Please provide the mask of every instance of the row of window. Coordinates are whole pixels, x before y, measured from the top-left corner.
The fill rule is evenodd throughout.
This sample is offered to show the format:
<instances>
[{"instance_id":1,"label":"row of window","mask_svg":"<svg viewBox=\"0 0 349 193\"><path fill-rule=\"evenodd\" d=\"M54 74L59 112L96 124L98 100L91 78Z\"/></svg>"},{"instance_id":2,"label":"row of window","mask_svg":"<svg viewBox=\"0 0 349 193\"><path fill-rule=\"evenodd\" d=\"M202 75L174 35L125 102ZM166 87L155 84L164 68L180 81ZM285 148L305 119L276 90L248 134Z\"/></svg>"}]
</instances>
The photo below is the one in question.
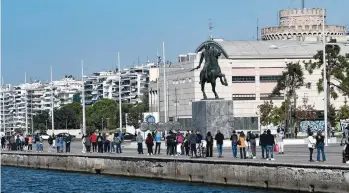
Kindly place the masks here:
<instances>
[{"instance_id":1,"label":"row of window","mask_svg":"<svg viewBox=\"0 0 349 193\"><path fill-rule=\"evenodd\" d=\"M233 94L232 97L233 100L256 100L256 94ZM260 96L260 100L284 100L284 96L283 94L276 96L271 96L271 94L269 93L261 93Z\"/></svg>"},{"instance_id":2,"label":"row of window","mask_svg":"<svg viewBox=\"0 0 349 193\"><path fill-rule=\"evenodd\" d=\"M232 82L235 83L251 83L255 82L255 76L232 76ZM277 82L279 80L281 76L260 76L260 82Z\"/></svg>"}]
</instances>

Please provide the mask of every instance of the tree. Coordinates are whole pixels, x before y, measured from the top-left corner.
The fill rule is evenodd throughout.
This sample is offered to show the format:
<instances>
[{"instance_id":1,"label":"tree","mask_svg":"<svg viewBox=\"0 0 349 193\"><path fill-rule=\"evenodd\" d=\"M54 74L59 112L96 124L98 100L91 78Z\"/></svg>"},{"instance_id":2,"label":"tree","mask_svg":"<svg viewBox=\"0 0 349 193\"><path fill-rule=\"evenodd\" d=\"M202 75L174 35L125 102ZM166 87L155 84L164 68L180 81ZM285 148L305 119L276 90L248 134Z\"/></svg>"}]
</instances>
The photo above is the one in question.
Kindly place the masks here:
<instances>
[{"instance_id":1,"label":"tree","mask_svg":"<svg viewBox=\"0 0 349 193\"><path fill-rule=\"evenodd\" d=\"M343 119L349 119L349 104L348 106L346 99L345 102L343 106L341 106L339 111L337 115L337 121L339 121Z\"/></svg>"},{"instance_id":2,"label":"tree","mask_svg":"<svg viewBox=\"0 0 349 193\"><path fill-rule=\"evenodd\" d=\"M349 96L349 53L346 53L344 56L340 55L340 47L337 45L326 45L326 70L327 80L328 86L327 95L334 99L338 98L338 94L337 91L341 92L344 96ZM323 84L324 78L323 65L324 61L323 60L323 50L319 50L313 57L314 61L307 61L309 62L304 61L305 67L307 71L311 74L317 69L322 69L322 75L319 79L317 83L317 88L319 93L324 91ZM336 40L331 40L330 43L336 43ZM330 104L329 100L327 104Z\"/></svg>"},{"instance_id":3,"label":"tree","mask_svg":"<svg viewBox=\"0 0 349 193\"><path fill-rule=\"evenodd\" d=\"M272 101L268 102L270 101L264 101L264 103L260 105L258 105L259 112L261 125L265 126L270 124L272 121L271 116L270 116L272 111L274 107L274 106Z\"/></svg>"},{"instance_id":4,"label":"tree","mask_svg":"<svg viewBox=\"0 0 349 193\"><path fill-rule=\"evenodd\" d=\"M304 98L303 101L303 105L297 108L295 113L295 117L299 120L297 121L308 120L315 120L317 118L317 114L315 109L314 108L315 105L312 105L308 104L308 98Z\"/></svg>"},{"instance_id":5,"label":"tree","mask_svg":"<svg viewBox=\"0 0 349 193\"><path fill-rule=\"evenodd\" d=\"M289 116L290 115L294 115L297 107L296 102L297 98L296 94L296 90L304 86L304 75L303 70L299 62L293 63L292 61L291 63L287 63L285 68L281 76L272 92L272 95L280 95L280 92L283 91L286 93L287 100L289 100L293 99L293 106L291 109L291 103L287 103L286 109L290 112L287 116L294 128L296 127L296 121L293 116ZM288 129L288 122L286 122L285 129L286 127L286 132Z\"/></svg>"},{"instance_id":6,"label":"tree","mask_svg":"<svg viewBox=\"0 0 349 193\"><path fill-rule=\"evenodd\" d=\"M49 113L49 111L41 111L33 116L33 126L34 130L46 131L46 122L47 124L47 129L51 129L51 117Z\"/></svg>"},{"instance_id":7,"label":"tree","mask_svg":"<svg viewBox=\"0 0 349 193\"><path fill-rule=\"evenodd\" d=\"M146 108L144 104L137 104L131 108L129 113L128 114L127 119L128 125L132 126L136 129L140 128L140 124L142 123L143 117L143 111L144 113Z\"/></svg>"},{"instance_id":8,"label":"tree","mask_svg":"<svg viewBox=\"0 0 349 193\"><path fill-rule=\"evenodd\" d=\"M90 106L86 109L87 125L98 129L102 129L103 124L103 128L108 127L108 129L115 129L119 124L119 107L117 103L114 100L110 99L102 99L96 103L92 106Z\"/></svg>"},{"instance_id":9,"label":"tree","mask_svg":"<svg viewBox=\"0 0 349 193\"><path fill-rule=\"evenodd\" d=\"M281 106L279 107L274 107L270 115L271 117L271 121L273 124L274 125L279 125L284 121L286 120L287 116L286 112L288 107L290 103L290 100L286 99L287 100L283 101Z\"/></svg>"},{"instance_id":10,"label":"tree","mask_svg":"<svg viewBox=\"0 0 349 193\"><path fill-rule=\"evenodd\" d=\"M143 92L142 100L142 104L144 104L144 111L147 112L149 111L149 92L147 87Z\"/></svg>"}]
</instances>

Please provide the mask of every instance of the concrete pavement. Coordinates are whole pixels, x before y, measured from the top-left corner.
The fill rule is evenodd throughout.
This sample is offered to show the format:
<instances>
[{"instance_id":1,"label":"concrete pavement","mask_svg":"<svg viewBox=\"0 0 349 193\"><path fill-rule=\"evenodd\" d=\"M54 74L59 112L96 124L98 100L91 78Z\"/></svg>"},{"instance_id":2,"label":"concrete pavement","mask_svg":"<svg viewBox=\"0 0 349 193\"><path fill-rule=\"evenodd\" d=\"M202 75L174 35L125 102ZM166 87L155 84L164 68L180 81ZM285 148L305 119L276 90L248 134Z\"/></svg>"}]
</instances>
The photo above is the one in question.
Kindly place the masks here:
<instances>
[{"instance_id":1,"label":"concrete pavement","mask_svg":"<svg viewBox=\"0 0 349 193\"><path fill-rule=\"evenodd\" d=\"M338 144L332 144L325 148L325 153L327 158L327 162L316 162L312 163L308 162L309 158L309 151L306 145L291 145L285 146L285 154L278 154L274 152L275 161L269 161L261 159L261 148L257 147L257 159L247 159L243 161L250 162L265 162L286 163L284 164L292 163L320 165L341 165L345 166L347 165L342 163L342 154L341 154L343 147ZM124 144L123 153L124 154L106 153L101 154L104 156L129 156L162 158L167 157L165 149L161 149L160 155L155 155L149 156L145 154L141 155L138 154L136 148L129 148L135 146L129 144L129 142ZM234 160L241 161L241 159L232 159L232 153L231 148L223 148L223 158L217 158L217 150L214 146L213 151L213 156L215 157L205 159L210 160ZM82 154L82 146L81 142L74 141L71 145L71 153L76 154ZM184 156L172 156L173 160L179 159L197 159ZM44 142L44 150L43 154L48 151L48 144ZM313 155L313 159L316 160L316 149ZM143 146L144 154L148 150ZM89 153L95 155L102 155L99 153ZM32 152L35 153L35 146ZM239 148L238 150L238 157L239 155ZM52 151L56 151L55 149Z\"/></svg>"}]
</instances>

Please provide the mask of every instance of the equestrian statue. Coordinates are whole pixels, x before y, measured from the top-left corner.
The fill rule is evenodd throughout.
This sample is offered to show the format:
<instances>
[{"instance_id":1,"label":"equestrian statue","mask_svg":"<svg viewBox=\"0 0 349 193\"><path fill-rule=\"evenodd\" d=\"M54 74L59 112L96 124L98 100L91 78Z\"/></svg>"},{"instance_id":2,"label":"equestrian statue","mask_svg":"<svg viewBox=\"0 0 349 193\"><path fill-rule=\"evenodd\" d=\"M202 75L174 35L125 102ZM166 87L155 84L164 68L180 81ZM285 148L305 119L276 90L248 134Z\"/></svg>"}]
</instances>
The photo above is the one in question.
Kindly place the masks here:
<instances>
[{"instance_id":1,"label":"equestrian statue","mask_svg":"<svg viewBox=\"0 0 349 193\"><path fill-rule=\"evenodd\" d=\"M218 63L218 59L221 54L221 52L217 49L213 47L209 47L211 46L209 44L205 44L204 48L205 48L203 52L201 54L199 65L195 68L190 71L192 71L196 70L200 68L203 61L205 58L205 62L203 68L200 73L200 78L201 90L203 94L203 99L207 99L207 97L205 91L205 83L211 83L213 93L214 93L216 99L220 99L215 89L216 85L216 80L219 76L222 85L227 86L228 86L228 84L225 76L221 71L220 67Z\"/></svg>"}]
</instances>

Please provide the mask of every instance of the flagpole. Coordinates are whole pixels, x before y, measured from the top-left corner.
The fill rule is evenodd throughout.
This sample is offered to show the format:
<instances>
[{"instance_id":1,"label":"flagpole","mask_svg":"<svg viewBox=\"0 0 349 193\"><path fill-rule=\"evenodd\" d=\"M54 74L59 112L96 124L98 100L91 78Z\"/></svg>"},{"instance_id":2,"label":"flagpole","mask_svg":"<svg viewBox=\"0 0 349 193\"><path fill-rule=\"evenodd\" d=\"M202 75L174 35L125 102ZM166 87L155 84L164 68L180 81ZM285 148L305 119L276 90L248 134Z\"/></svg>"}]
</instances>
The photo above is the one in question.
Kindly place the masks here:
<instances>
[{"instance_id":1,"label":"flagpole","mask_svg":"<svg viewBox=\"0 0 349 193\"><path fill-rule=\"evenodd\" d=\"M4 135L6 132L6 125L5 114L5 110L4 106L5 102L4 104L5 99L4 101L5 97L5 93L3 91L2 109L2 113L3 125ZM3 86L4 84L4 79L2 75L1 80Z\"/></svg>"},{"instance_id":2,"label":"flagpole","mask_svg":"<svg viewBox=\"0 0 349 193\"><path fill-rule=\"evenodd\" d=\"M118 63L119 79L119 126L121 133L122 131L122 107L121 92L121 69L120 58L120 54L118 51Z\"/></svg>"},{"instance_id":3,"label":"flagpole","mask_svg":"<svg viewBox=\"0 0 349 193\"><path fill-rule=\"evenodd\" d=\"M81 66L82 70L81 68L82 78L82 102L83 118L82 122L83 121L82 125L83 129L83 135L86 135L86 117L85 112L86 114L85 98L84 80L84 72L83 68L84 68L83 60L81 60Z\"/></svg>"},{"instance_id":4,"label":"flagpole","mask_svg":"<svg viewBox=\"0 0 349 193\"><path fill-rule=\"evenodd\" d=\"M159 58L158 49L157 52L156 57L157 73L157 96L156 94L157 98L157 110L159 114L158 116L160 117L160 102L159 98L160 100L159 93L160 93L159 90L159 81L160 71L159 62Z\"/></svg>"},{"instance_id":5,"label":"flagpole","mask_svg":"<svg viewBox=\"0 0 349 193\"><path fill-rule=\"evenodd\" d=\"M164 77L163 75L164 79L163 81L164 85L164 123L168 122L167 121L167 99L166 92L167 94L166 89L166 66L165 51L165 42L163 42L163 61Z\"/></svg>"},{"instance_id":6,"label":"flagpole","mask_svg":"<svg viewBox=\"0 0 349 193\"><path fill-rule=\"evenodd\" d=\"M51 117L52 127L51 125L52 129L52 136L54 133L54 102L53 93L54 95L53 88L53 77L52 68L52 64L51 66Z\"/></svg>"},{"instance_id":7,"label":"flagpole","mask_svg":"<svg viewBox=\"0 0 349 193\"><path fill-rule=\"evenodd\" d=\"M27 111L28 113L27 105L28 107L27 100L27 80L26 71L25 73L25 86L24 84L25 88L25 123L26 131L26 135L28 135L28 116Z\"/></svg>"}]
</instances>

